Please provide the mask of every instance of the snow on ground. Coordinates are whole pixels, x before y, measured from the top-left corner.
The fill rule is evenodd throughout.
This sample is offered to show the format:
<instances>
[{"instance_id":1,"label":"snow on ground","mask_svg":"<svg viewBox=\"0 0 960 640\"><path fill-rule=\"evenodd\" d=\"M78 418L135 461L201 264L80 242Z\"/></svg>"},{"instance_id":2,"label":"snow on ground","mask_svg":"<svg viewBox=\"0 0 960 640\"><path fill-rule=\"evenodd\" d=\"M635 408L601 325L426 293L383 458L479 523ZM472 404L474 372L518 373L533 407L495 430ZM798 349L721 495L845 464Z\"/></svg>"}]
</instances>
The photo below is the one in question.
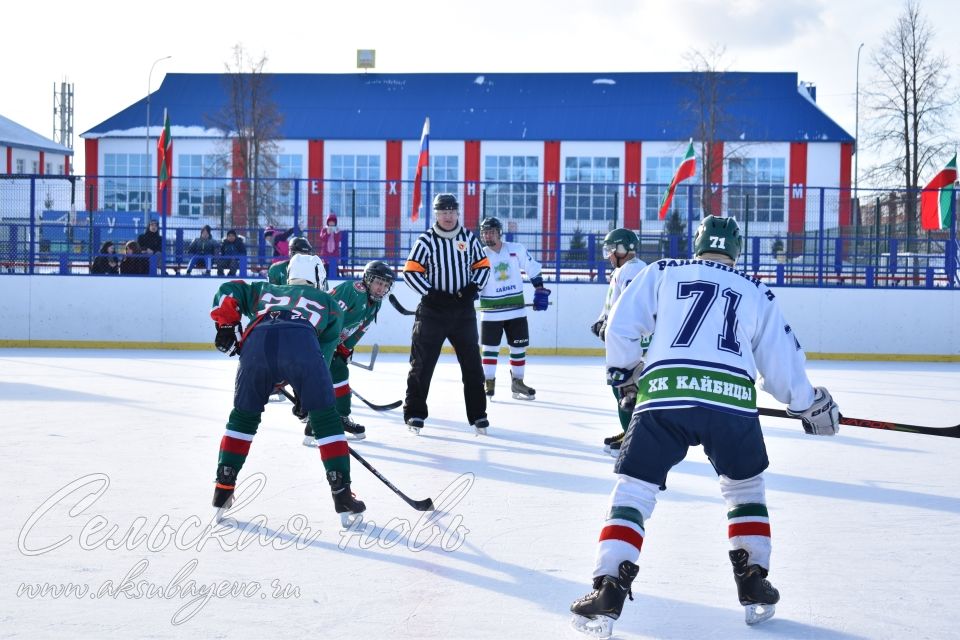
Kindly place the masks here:
<instances>
[{"instance_id":1,"label":"snow on ground","mask_svg":"<svg viewBox=\"0 0 960 640\"><path fill-rule=\"evenodd\" d=\"M570 602L589 590L594 548L613 482L612 460L602 453L601 439L617 430L614 405L598 358L531 357L526 381L539 390L534 403L509 398L505 358L501 358L500 390L490 407L491 435L478 439L466 425L457 363L444 355L433 383L430 417L420 438L405 431L399 411L377 414L357 403L353 417L368 427L369 438L355 449L412 498L450 498L429 523L354 462L354 490L368 505L365 535L343 534L334 512L317 451L301 447L301 427L286 403L269 404L241 478L262 483L236 515L237 527L210 526L212 485L219 441L229 411L236 360L212 353L10 349L0 351L1 486L5 497L0 523L0 637L167 638L325 637L330 638L579 638L568 626ZM953 599L960 581L956 539L960 523L960 440L845 426L836 439L805 436L796 421L763 419L772 468L766 473L774 543L771 580L783 594L776 618L755 629L744 626L727 557L725 511L711 467L699 448L674 470L648 528L634 593L614 631L620 638L954 638L960 621ZM960 422L960 369L942 364L811 362L811 379L830 388L846 415L941 426ZM369 400L385 403L402 397L407 366L404 355L381 354L373 372L352 369L352 384Z\"/></svg>"}]
</instances>

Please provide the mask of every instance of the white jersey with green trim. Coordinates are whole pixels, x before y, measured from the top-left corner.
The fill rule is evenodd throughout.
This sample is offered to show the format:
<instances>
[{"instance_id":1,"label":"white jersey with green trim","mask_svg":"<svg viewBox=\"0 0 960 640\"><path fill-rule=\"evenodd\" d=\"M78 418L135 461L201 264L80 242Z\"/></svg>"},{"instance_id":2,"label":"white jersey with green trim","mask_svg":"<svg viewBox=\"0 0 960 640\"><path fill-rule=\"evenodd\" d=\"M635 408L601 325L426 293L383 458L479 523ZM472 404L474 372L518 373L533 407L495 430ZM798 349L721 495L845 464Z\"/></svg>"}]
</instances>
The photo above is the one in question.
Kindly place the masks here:
<instances>
[{"instance_id":1,"label":"white jersey with green trim","mask_svg":"<svg viewBox=\"0 0 960 640\"><path fill-rule=\"evenodd\" d=\"M604 303L601 313L597 320L603 320L608 318L612 308L622 293L638 274L647 266L645 262L636 257L634 257L617 268L611 273Z\"/></svg>"},{"instance_id":2,"label":"white jersey with green trim","mask_svg":"<svg viewBox=\"0 0 960 640\"><path fill-rule=\"evenodd\" d=\"M484 250L490 263L490 276L480 294L481 320L492 321L506 320L525 316L523 288L523 273L531 280L541 274L541 264L534 259L521 243L503 241L499 252L486 245Z\"/></svg>"},{"instance_id":3,"label":"white jersey with green trim","mask_svg":"<svg viewBox=\"0 0 960 640\"><path fill-rule=\"evenodd\" d=\"M665 409L702 406L744 415L756 415L756 390L754 384L760 372L759 386L795 411L805 411L814 401L814 390L806 374L804 352L767 286L739 270L709 260L661 260L652 264L623 291L610 313L606 328L606 366L633 369L643 358L646 362L638 390L636 409ZM641 340L653 334L644 359Z\"/></svg>"}]
</instances>

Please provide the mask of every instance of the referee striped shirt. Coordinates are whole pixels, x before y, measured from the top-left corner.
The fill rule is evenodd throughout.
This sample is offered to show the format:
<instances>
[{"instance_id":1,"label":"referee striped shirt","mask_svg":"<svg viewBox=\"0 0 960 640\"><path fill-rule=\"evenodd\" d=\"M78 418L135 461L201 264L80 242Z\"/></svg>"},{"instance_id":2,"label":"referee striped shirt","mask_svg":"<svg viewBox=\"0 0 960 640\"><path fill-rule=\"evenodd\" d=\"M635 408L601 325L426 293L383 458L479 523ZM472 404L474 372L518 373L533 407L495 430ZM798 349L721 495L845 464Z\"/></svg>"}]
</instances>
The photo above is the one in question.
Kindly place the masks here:
<instances>
[{"instance_id":1,"label":"referee striped shirt","mask_svg":"<svg viewBox=\"0 0 960 640\"><path fill-rule=\"evenodd\" d=\"M421 295L425 295L429 290L434 289L454 294L472 281L482 290L490 275L490 263L477 237L460 224L455 231L445 232L434 225L431 229L420 235L414 243L404 267L403 274L404 279L409 286Z\"/></svg>"}]
</instances>

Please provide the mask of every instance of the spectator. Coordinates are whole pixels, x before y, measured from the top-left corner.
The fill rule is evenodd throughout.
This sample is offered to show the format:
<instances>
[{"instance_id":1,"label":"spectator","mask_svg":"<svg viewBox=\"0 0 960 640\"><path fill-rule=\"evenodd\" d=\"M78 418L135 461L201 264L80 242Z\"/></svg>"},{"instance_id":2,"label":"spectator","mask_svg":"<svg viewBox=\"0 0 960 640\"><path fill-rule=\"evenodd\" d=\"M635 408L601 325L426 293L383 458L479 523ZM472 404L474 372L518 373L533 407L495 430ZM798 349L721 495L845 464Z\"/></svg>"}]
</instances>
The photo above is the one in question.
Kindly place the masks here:
<instances>
[{"instance_id":1,"label":"spectator","mask_svg":"<svg viewBox=\"0 0 960 640\"><path fill-rule=\"evenodd\" d=\"M119 272L123 275L146 275L150 273L149 268L149 259L144 255L140 246L137 241L130 240L125 245L125 254L119 265Z\"/></svg>"},{"instance_id":2,"label":"spectator","mask_svg":"<svg viewBox=\"0 0 960 640\"><path fill-rule=\"evenodd\" d=\"M264 237L267 242L273 249L271 262L275 263L289 258L289 247L287 239L294 233L295 229L292 228L282 232L272 226L268 226L264 232Z\"/></svg>"},{"instance_id":3,"label":"spectator","mask_svg":"<svg viewBox=\"0 0 960 640\"><path fill-rule=\"evenodd\" d=\"M157 220L150 220L146 231L138 236L137 241L140 250L137 252L146 254L147 256L158 255L157 260L158 267L162 268L163 262L162 252L163 250L163 239L159 232L159 224ZM147 263L149 268L149 260Z\"/></svg>"},{"instance_id":4,"label":"spectator","mask_svg":"<svg viewBox=\"0 0 960 640\"><path fill-rule=\"evenodd\" d=\"M212 268L213 261L213 257L216 253L216 244L212 238L210 225L206 225L201 229L200 236L192 241L188 249L191 258L187 270L186 275L190 275L193 268L200 264L204 264L204 275L209 275Z\"/></svg>"},{"instance_id":5,"label":"spectator","mask_svg":"<svg viewBox=\"0 0 960 640\"><path fill-rule=\"evenodd\" d=\"M99 254L94 259L90 269L90 274L120 274L119 268L120 264L116 254L115 244L111 241L107 241L102 244Z\"/></svg>"},{"instance_id":6,"label":"spectator","mask_svg":"<svg viewBox=\"0 0 960 640\"><path fill-rule=\"evenodd\" d=\"M338 275L338 263L340 255L340 248L342 232L337 229L338 221L336 214L332 212L327 216L326 225L318 234L318 253L324 261L327 269L328 278L336 278Z\"/></svg>"},{"instance_id":7,"label":"spectator","mask_svg":"<svg viewBox=\"0 0 960 640\"><path fill-rule=\"evenodd\" d=\"M246 256L246 250L244 239L238 235L234 229L230 229L221 243L220 252L221 257L218 263L218 275L237 276L239 271L240 256Z\"/></svg>"}]
</instances>

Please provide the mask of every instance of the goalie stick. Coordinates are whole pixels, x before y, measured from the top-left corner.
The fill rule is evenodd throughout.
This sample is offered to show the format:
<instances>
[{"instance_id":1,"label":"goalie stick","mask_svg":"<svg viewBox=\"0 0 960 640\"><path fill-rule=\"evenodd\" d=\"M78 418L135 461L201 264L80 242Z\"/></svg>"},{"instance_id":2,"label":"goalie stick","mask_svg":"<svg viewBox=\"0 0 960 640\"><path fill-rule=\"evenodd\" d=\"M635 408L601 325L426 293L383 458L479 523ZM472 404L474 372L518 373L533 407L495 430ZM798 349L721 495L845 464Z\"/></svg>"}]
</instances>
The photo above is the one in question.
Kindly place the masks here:
<instances>
[{"instance_id":1,"label":"goalie stick","mask_svg":"<svg viewBox=\"0 0 960 640\"><path fill-rule=\"evenodd\" d=\"M391 293L388 299L392 306L401 314L411 316L416 314L415 310L410 310L404 307L396 297ZM534 303L527 303L523 305L507 305L495 306L483 308L477 307L476 310L481 311L503 310L510 309L518 309L524 307L532 307ZM552 302L548 302L548 305L552 305Z\"/></svg>"},{"instance_id":2,"label":"goalie stick","mask_svg":"<svg viewBox=\"0 0 960 640\"><path fill-rule=\"evenodd\" d=\"M379 344L374 343L371 349L371 354L369 364L365 364L355 361L351 356L350 364L369 371L372 371L374 366L375 361L379 352Z\"/></svg>"},{"instance_id":3,"label":"goalie stick","mask_svg":"<svg viewBox=\"0 0 960 640\"><path fill-rule=\"evenodd\" d=\"M876 429L907 432L947 437L960 438L960 425L944 427L934 427L914 425L899 423L841 416L840 421L841 425L855 426ZM799 416L793 416L787 415L786 410L758 407L758 412L762 415L775 417L799 419Z\"/></svg>"},{"instance_id":4,"label":"goalie stick","mask_svg":"<svg viewBox=\"0 0 960 640\"><path fill-rule=\"evenodd\" d=\"M419 500L414 500L402 492L352 448L348 446L349 453L368 470L409 505L419 511L431 511L435 509L431 498ZM279 391L292 402L297 406L299 403L297 397L284 387L278 387Z\"/></svg>"}]
</instances>

